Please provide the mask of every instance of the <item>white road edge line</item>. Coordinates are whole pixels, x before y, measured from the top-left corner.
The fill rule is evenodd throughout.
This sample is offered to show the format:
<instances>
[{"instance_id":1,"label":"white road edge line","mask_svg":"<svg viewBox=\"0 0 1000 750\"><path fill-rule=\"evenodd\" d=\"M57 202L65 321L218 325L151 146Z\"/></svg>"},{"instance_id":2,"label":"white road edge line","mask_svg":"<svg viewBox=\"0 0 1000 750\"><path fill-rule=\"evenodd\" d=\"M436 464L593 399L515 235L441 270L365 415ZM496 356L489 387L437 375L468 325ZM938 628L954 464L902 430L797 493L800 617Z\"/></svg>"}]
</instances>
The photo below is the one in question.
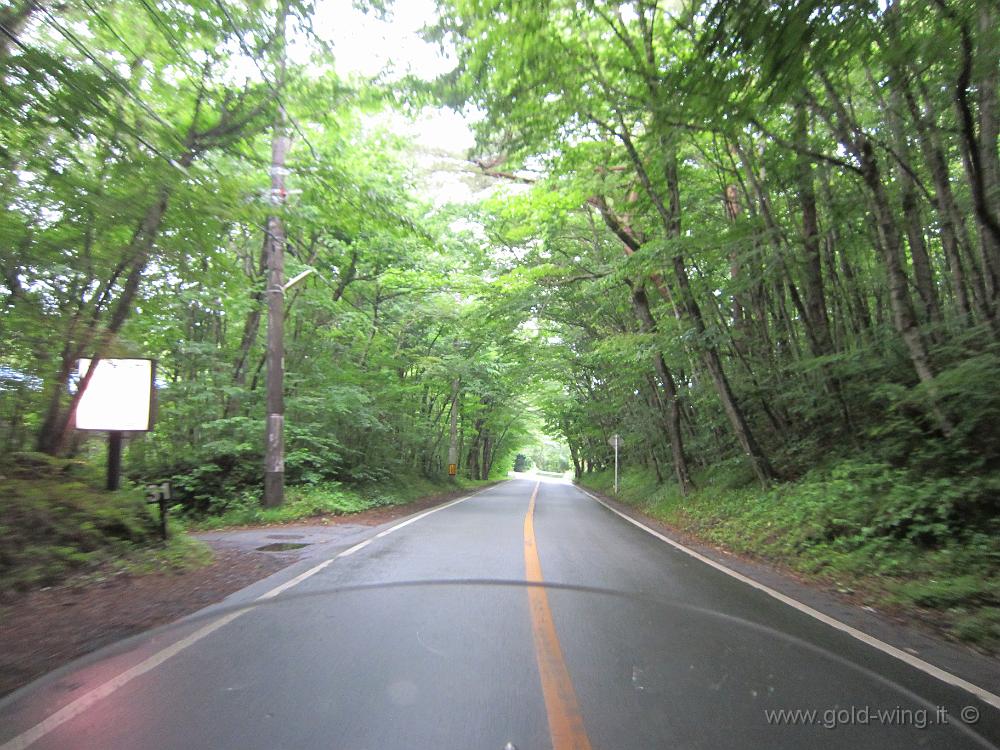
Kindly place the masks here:
<instances>
[{"instance_id":1,"label":"white road edge line","mask_svg":"<svg viewBox=\"0 0 1000 750\"><path fill-rule=\"evenodd\" d=\"M925 661L862 631L821 612L699 553L660 533L613 507L581 487L574 485L579 490L621 518L696 559L746 584L763 592L787 605L844 633L868 645L952 686L965 690L995 708L1000 708L1000 696Z\"/></svg>"},{"instance_id":2,"label":"white road edge line","mask_svg":"<svg viewBox=\"0 0 1000 750\"><path fill-rule=\"evenodd\" d=\"M209 623L82 695L56 711L34 726L0 745L0 750L23 750L63 724L81 714L93 705L141 675L147 673L177 654L250 611L246 608L229 613ZM254 601L269 600L304 581L332 564L336 559L350 555L371 543L376 538L383 537L434 513L470 499L498 485L492 485L469 495L433 508L385 530L341 552L257 597Z\"/></svg>"},{"instance_id":3,"label":"white road edge line","mask_svg":"<svg viewBox=\"0 0 1000 750\"><path fill-rule=\"evenodd\" d=\"M351 555L369 545L373 540L371 537L339 553L334 559L346 557Z\"/></svg>"}]
</instances>

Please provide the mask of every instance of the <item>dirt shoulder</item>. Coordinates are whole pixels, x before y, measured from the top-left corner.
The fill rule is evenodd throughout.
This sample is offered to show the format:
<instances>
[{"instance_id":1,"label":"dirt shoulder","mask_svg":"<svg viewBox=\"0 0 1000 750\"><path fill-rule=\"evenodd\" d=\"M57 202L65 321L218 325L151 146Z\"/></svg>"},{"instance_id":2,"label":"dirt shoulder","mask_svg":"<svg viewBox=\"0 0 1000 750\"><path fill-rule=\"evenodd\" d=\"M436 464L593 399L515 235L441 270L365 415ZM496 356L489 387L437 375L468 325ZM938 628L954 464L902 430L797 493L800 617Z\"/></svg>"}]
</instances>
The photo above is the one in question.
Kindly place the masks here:
<instances>
[{"instance_id":1,"label":"dirt shoulder","mask_svg":"<svg viewBox=\"0 0 1000 750\"><path fill-rule=\"evenodd\" d=\"M109 564L56 585L6 598L0 612L0 697L75 659L124 638L173 621L219 601L225 597L296 562L301 556L291 552L272 553L237 548L223 543L210 542L215 560L202 568L139 574L119 571ZM326 525L347 524L375 526L425 510L470 493L467 489L433 495L405 505L376 508L356 514L305 519L274 527L293 530L297 525Z\"/></svg>"},{"instance_id":2,"label":"dirt shoulder","mask_svg":"<svg viewBox=\"0 0 1000 750\"><path fill-rule=\"evenodd\" d=\"M6 694L40 676L76 658L119 640L176 619L216 602L228 595L291 564L296 558L218 549L213 563L197 569L135 575L110 570L110 566L69 580L60 585L18 595L0 610L3 632L0 653L0 695Z\"/></svg>"}]
</instances>

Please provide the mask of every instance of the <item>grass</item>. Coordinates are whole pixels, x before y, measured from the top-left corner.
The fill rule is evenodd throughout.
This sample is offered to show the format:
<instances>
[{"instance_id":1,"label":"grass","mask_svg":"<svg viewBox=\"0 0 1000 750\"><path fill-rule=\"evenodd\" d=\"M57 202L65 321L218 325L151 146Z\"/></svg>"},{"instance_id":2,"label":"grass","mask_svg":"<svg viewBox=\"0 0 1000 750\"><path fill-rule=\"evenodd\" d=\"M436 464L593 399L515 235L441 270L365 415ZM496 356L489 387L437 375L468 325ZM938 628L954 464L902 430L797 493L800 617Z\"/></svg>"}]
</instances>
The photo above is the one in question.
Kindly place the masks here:
<instances>
[{"instance_id":1,"label":"grass","mask_svg":"<svg viewBox=\"0 0 1000 750\"><path fill-rule=\"evenodd\" d=\"M112 568L134 575L142 575L167 571L180 572L197 569L211 564L215 559L212 549L206 544L187 535L182 524L174 522L170 526L167 542L131 550L125 556L115 559L112 564Z\"/></svg>"},{"instance_id":2,"label":"grass","mask_svg":"<svg viewBox=\"0 0 1000 750\"><path fill-rule=\"evenodd\" d=\"M117 568L137 572L170 569L182 569L205 564L213 558L208 548L177 533L165 545L158 537L157 519L140 490L133 487L110 493L102 488L103 480L98 470L81 462L28 453L15 455L0 482L3 501L0 510L0 596L54 584L73 574L86 571L112 561Z\"/></svg>"},{"instance_id":3,"label":"grass","mask_svg":"<svg viewBox=\"0 0 1000 750\"><path fill-rule=\"evenodd\" d=\"M996 519L974 524L956 522L956 508L967 514L995 492L996 477L975 477L963 482L929 477L875 463L844 461L767 490L759 489L739 464L720 464L694 478L699 489L683 498L673 482L658 485L652 473L633 469L623 474L618 499L642 512L706 542L740 553L773 562L845 593L853 593L870 606L897 611L931 623L953 637L992 652L1000 651L1000 537L994 527ZM613 472L586 475L580 484L613 497Z\"/></svg>"},{"instance_id":4,"label":"grass","mask_svg":"<svg viewBox=\"0 0 1000 750\"><path fill-rule=\"evenodd\" d=\"M234 499L215 509L213 514L187 520L188 525L193 529L206 530L237 526L246 526L288 523L308 518L327 515L347 515L379 507L404 505L434 495L452 491L477 488L489 483L459 477L452 481L435 482L423 477L401 477L392 481L358 487L349 487L336 482L287 487L285 504L277 508L262 508L257 493L249 493Z\"/></svg>"},{"instance_id":5,"label":"grass","mask_svg":"<svg viewBox=\"0 0 1000 750\"><path fill-rule=\"evenodd\" d=\"M488 483L464 479L436 482L424 478L406 477L358 488L332 483L287 488L285 505L271 509L261 508L258 498L249 493L214 508L215 514L198 519L182 518L177 511L171 515L169 540L164 544L158 536L158 511L147 503L141 489L128 487L112 493L103 489L103 470L80 461L53 458L42 454L26 453L13 456L0 481L0 598L18 592L56 584L70 576L110 567L137 575L168 570L185 570L209 564L214 559L210 547L185 535L186 528L213 529L234 526L277 524L324 515L345 515L379 507L403 505L436 494L479 487Z\"/></svg>"}]
</instances>

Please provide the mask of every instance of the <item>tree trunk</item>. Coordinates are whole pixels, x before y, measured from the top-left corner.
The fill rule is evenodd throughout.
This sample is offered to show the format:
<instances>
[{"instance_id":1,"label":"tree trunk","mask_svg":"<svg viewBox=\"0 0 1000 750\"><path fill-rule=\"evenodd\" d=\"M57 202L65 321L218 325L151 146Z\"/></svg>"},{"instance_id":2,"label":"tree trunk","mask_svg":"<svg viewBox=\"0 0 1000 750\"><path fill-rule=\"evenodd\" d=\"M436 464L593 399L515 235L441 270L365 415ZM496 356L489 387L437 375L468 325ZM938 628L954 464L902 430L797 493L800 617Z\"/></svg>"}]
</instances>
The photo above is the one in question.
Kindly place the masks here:
<instances>
[{"instance_id":1,"label":"tree trunk","mask_svg":"<svg viewBox=\"0 0 1000 750\"><path fill-rule=\"evenodd\" d=\"M734 434L762 486L766 486L777 477L772 465L760 447L732 390L716 347L711 344L701 343L701 358L710 376ZM620 135L642 185L656 208L666 235L672 239L680 235L680 213L678 167L675 149L669 148L665 154L667 185L671 206L669 211L661 196L654 186L628 132L624 128ZM679 254L674 256L672 264L680 305L688 321L694 328L699 342L705 342L706 329L702 315L692 290L683 257Z\"/></svg>"},{"instance_id":2,"label":"tree trunk","mask_svg":"<svg viewBox=\"0 0 1000 750\"><path fill-rule=\"evenodd\" d=\"M238 354L233 369L233 384L238 387L245 386L250 354L259 336L260 323L264 293L258 288L251 294L251 308L248 312L243 326ZM266 266L268 261L269 243L269 237L264 237L258 264L258 273L266 276ZM224 417L230 417L235 416L239 404L237 396L229 396L226 401L224 409Z\"/></svg>"},{"instance_id":3,"label":"tree trunk","mask_svg":"<svg viewBox=\"0 0 1000 750\"><path fill-rule=\"evenodd\" d=\"M896 176L900 189L905 231L910 251L917 291L923 305L927 320L938 325L942 320L942 314L925 239L923 222L920 212L919 197L909 162L909 148L903 128L900 112L902 101L898 90L893 87L886 110L893 138L896 158Z\"/></svg>"},{"instance_id":4,"label":"tree trunk","mask_svg":"<svg viewBox=\"0 0 1000 750\"><path fill-rule=\"evenodd\" d=\"M934 375L926 345L915 316L909 292L908 282L903 264L901 243L871 144L865 138L861 143L859 156L862 166L862 175L873 196L873 208L879 240L888 278L890 307L892 311L894 326L906 345L912 363L920 381L928 386L931 397L930 409L943 433L948 436L954 429L950 419L946 416L937 402L933 385Z\"/></svg>"},{"instance_id":5,"label":"tree trunk","mask_svg":"<svg viewBox=\"0 0 1000 750\"><path fill-rule=\"evenodd\" d=\"M732 337L733 344L740 352L745 354L749 349L750 340L749 325L742 290L743 282L743 262L737 244L729 252L731 296L731 308L732 326L734 333ZM727 220L731 223L735 223L742 212L742 206L739 199L739 190L737 186L731 184L726 186L723 196L723 203Z\"/></svg>"},{"instance_id":6,"label":"tree trunk","mask_svg":"<svg viewBox=\"0 0 1000 750\"><path fill-rule=\"evenodd\" d=\"M980 260L988 306L994 314L1000 293L1000 217L993 209L1000 183L1000 163L997 156L998 117L997 108L997 75L994 49L987 43L981 67L983 72L977 80L972 80L977 61L970 27L942 0L937 1L944 15L958 26L961 44L960 69L954 85L953 97L958 123L959 143L973 201L973 210L980 240ZM989 39L993 32L991 23L992 13L987 3L979 2L978 19L982 38ZM973 83L979 90L979 130L978 134L970 94Z\"/></svg>"},{"instance_id":7,"label":"tree trunk","mask_svg":"<svg viewBox=\"0 0 1000 750\"><path fill-rule=\"evenodd\" d=\"M113 309L107 327L99 334L95 333L100 320L92 318L87 332L83 338L84 343L98 339L90 358L95 362L105 356L110 345L131 313L133 303L138 291L142 276L150 260L150 254L163 220L172 190L171 186L162 186L156 199L149 207L124 252L123 268L128 270L122 293ZM53 383L45 416L37 437L36 446L39 451L55 455L62 454L69 436L76 407L94 370L80 383L67 409L63 410L61 404L79 347L67 343L58 374ZM189 166L195 156L189 151L179 161L184 166Z\"/></svg>"},{"instance_id":8,"label":"tree trunk","mask_svg":"<svg viewBox=\"0 0 1000 750\"><path fill-rule=\"evenodd\" d=\"M480 463L480 470L481 474L479 478L482 480L488 480L491 469L491 462L493 441L492 436L489 430L484 430L481 441L482 451L482 457Z\"/></svg>"},{"instance_id":9,"label":"tree trunk","mask_svg":"<svg viewBox=\"0 0 1000 750\"><path fill-rule=\"evenodd\" d=\"M914 96L907 91L907 102L917 133L924 160L929 168L934 189L934 207L938 218L940 239L947 263L953 291L960 316L967 322L973 322L973 308L977 309L981 318L986 318L985 293L981 277L975 278L980 287L978 291L974 288L970 298L963 255L970 255L968 248L968 236L964 218L958 208L951 186L951 179L945 156L936 130L937 126L933 119L922 113Z\"/></svg>"},{"instance_id":10,"label":"tree trunk","mask_svg":"<svg viewBox=\"0 0 1000 750\"><path fill-rule=\"evenodd\" d=\"M799 201L802 214L803 262L803 271L806 313L811 324L818 355L826 354L832 351L832 347L822 271L818 214L811 162L800 152L796 157L796 176ZM796 108L796 143L803 149L808 146L808 122L807 113L804 106L800 105Z\"/></svg>"},{"instance_id":11,"label":"tree trunk","mask_svg":"<svg viewBox=\"0 0 1000 750\"><path fill-rule=\"evenodd\" d=\"M475 480L480 478L480 446L484 420L481 418L477 418L474 424L475 434L470 443L466 462L468 477Z\"/></svg>"},{"instance_id":12,"label":"tree trunk","mask_svg":"<svg viewBox=\"0 0 1000 750\"><path fill-rule=\"evenodd\" d=\"M872 209L878 246L887 275L890 307L894 326L904 343L919 380L927 386L929 395L929 410L943 433L949 436L953 430L953 425L938 403L933 372L925 340L918 324L909 291L909 284L903 260L902 242L885 189L872 141L851 118L829 79L824 76L823 83L834 107L834 116L828 119L842 146L855 156L860 164L860 174L872 197Z\"/></svg>"},{"instance_id":13,"label":"tree trunk","mask_svg":"<svg viewBox=\"0 0 1000 750\"><path fill-rule=\"evenodd\" d=\"M695 487L691 479L683 444L680 417L681 410L675 381L666 363L661 351L657 348L654 358L654 365L666 396L667 416L666 423L672 455L674 472L682 495L686 495ZM648 298L643 287L641 284L632 287L632 302L644 332L651 334L656 333L656 323L651 311Z\"/></svg>"}]
</instances>

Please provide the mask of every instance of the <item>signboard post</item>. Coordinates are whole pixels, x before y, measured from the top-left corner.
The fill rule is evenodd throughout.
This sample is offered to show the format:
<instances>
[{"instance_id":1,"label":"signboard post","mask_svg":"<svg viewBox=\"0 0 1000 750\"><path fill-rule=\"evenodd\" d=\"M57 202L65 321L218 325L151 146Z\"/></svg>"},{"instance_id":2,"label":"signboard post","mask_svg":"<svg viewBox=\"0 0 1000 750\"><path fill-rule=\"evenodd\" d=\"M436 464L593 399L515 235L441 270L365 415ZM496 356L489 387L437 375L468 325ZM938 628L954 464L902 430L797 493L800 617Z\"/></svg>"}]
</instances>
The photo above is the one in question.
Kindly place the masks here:
<instances>
[{"instance_id":1,"label":"signboard post","mask_svg":"<svg viewBox=\"0 0 1000 750\"><path fill-rule=\"evenodd\" d=\"M457 474L457 464L452 463L448 465L448 473L450 477L455 477Z\"/></svg>"},{"instance_id":2,"label":"signboard post","mask_svg":"<svg viewBox=\"0 0 1000 750\"><path fill-rule=\"evenodd\" d=\"M614 485L614 491L617 496L619 488L619 450L623 442L621 437L616 432L609 440L609 444L613 447L615 452Z\"/></svg>"},{"instance_id":3,"label":"signboard post","mask_svg":"<svg viewBox=\"0 0 1000 750\"><path fill-rule=\"evenodd\" d=\"M107 490L118 490L120 482L122 446L125 433L149 431L153 425L153 393L155 374L155 361L149 358L79 359L78 370L81 386L86 383L85 389L78 399L75 414L75 427L81 430L108 432Z\"/></svg>"},{"instance_id":4,"label":"signboard post","mask_svg":"<svg viewBox=\"0 0 1000 750\"><path fill-rule=\"evenodd\" d=\"M119 430L108 431L107 477L107 481L106 488L110 491L117 491L120 487L121 462L123 439L123 432Z\"/></svg>"}]
</instances>

